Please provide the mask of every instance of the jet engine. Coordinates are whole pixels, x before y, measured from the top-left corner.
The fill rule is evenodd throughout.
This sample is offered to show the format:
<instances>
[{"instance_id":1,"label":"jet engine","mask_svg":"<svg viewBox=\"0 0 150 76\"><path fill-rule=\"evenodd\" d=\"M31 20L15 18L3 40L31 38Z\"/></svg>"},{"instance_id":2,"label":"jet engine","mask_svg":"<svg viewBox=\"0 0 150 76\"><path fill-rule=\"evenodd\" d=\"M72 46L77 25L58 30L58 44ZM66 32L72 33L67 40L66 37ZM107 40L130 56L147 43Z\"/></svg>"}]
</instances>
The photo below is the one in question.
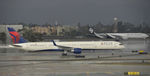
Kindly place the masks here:
<instances>
[{"instance_id":1,"label":"jet engine","mask_svg":"<svg viewBox=\"0 0 150 76\"><path fill-rule=\"evenodd\" d=\"M79 54L83 51L82 50L81 48L73 48L75 49L71 50L72 53Z\"/></svg>"}]
</instances>

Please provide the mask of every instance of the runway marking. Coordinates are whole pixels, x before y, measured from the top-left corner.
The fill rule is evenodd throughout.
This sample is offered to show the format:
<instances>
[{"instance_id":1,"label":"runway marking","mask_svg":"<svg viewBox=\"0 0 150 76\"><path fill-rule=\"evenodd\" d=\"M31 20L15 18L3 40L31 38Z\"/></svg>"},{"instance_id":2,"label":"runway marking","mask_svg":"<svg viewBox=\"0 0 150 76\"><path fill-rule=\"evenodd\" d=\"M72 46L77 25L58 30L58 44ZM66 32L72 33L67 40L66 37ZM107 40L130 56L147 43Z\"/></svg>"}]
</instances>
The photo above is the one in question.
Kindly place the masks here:
<instances>
[{"instance_id":1,"label":"runway marking","mask_svg":"<svg viewBox=\"0 0 150 76\"><path fill-rule=\"evenodd\" d=\"M4 67L5 68L6 67L10 67L21 66L32 65L39 64L48 63L50 62L42 62L38 63L32 63L24 64L20 64L10 65L0 66L1 68Z\"/></svg>"},{"instance_id":2,"label":"runway marking","mask_svg":"<svg viewBox=\"0 0 150 76\"><path fill-rule=\"evenodd\" d=\"M115 73L111 72L104 72L107 74L113 75Z\"/></svg>"},{"instance_id":3,"label":"runway marking","mask_svg":"<svg viewBox=\"0 0 150 76\"><path fill-rule=\"evenodd\" d=\"M94 63L92 64L97 64L102 65L100 64L111 65L150 65L150 63L142 63L130 62L114 62L112 63Z\"/></svg>"},{"instance_id":4,"label":"runway marking","mask_svg":"<svg viewBox=\"0 0 150 76\"><path fill-rule=\"evenodd\" d=\"M67 59L43 59L39 60L41 59L37 60L0 60L0 62L4 62L13 61L90 61L88 60L95 61L95 60L98 61L96 60L103 61L111 61L118 60L116 61L120 60L118 61L123 60L150 60L150 59L141 59L143 58L139 59L133 58L135 59L131 58L133 59L129 58L120 58L122 59L116 58L82 58L78 59L80 58L75 58L69 59L65 58Z\"/></svg>"},{"instance_id":5,"label":"runway marking","mask_svg":"<svg viewBox=\"0 0 150 76\"><path fill-rule=\"evenodd\" d=\"M90 61L88 60L94 61L92 60L96 61L94 60L105 61L113 61L124 60L122 61L129 60L150 60L150 59L103 59L95 58L97 59L93 58L89 58L91 59L61 59L57 60L59 59L53 60L0 60L0 62L21 62L19 61L23 62L21 61L34 62L32 63L24 64L20 64L16 65L18 64L14 65L8 65L0 66L1 67L5 67L16 66L29 65L41 64L46 63L53 62L57 61L55 62L66 61ZM110 65L108 64L118 65L116 64L125 65L150 65L150 63L148 62L143 62L145 63L139 62L107 62L109 63L105 62L103 63L88 63L91 64L106 64ZM39 63L34 63L37 62Z\"/></svg>"}]
</instances>

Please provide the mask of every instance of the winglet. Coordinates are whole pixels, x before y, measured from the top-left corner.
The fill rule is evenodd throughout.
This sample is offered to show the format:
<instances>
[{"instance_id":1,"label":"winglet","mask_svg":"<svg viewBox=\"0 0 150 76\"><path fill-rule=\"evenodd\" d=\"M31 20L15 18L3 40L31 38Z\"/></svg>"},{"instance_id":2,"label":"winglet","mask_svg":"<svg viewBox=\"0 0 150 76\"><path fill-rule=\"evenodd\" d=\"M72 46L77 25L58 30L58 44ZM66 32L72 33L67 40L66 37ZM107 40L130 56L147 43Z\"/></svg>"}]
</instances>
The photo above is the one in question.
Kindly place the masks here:
<instances>
[{"instance_id":1,"label":"winglet","mask_svg":"<svg viewBox=\"0 0 150 76\"><path fill-rule=\"evenodd\" d=\"M54 40L50 40L52 41L54 46L57 46Z\"/></svg>"}]
</instances>

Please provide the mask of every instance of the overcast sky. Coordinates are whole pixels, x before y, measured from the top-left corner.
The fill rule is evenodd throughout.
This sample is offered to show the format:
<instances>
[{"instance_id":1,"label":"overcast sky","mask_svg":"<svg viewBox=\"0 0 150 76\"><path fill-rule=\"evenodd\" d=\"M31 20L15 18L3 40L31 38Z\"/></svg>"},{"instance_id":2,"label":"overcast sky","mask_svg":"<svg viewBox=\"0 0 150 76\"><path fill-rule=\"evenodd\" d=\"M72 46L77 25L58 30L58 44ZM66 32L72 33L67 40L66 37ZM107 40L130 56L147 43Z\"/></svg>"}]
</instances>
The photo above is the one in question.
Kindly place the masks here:
<instances>
[{"instance_id":1,"label":"overcast sky","mask_svg":"<svg viewBox=\"0 0 150 76\"><path fill-rule=\"evenodd\" d=\"M68 24L73 25L71 24L76 24L79 22L81 22L81 24L95 24L99 22L100 21L104 24L110 24L113 22L113 18L116 17L118 17L118 19L126 22L130 22L134 24L138 24L143 22L144 21L148 23L150 23L150 0L0 0L0 23L20 23L18 22L29 23L42 24L49 23L53 24L57 21L62 24Z\"/></svg>"}]
</instances>

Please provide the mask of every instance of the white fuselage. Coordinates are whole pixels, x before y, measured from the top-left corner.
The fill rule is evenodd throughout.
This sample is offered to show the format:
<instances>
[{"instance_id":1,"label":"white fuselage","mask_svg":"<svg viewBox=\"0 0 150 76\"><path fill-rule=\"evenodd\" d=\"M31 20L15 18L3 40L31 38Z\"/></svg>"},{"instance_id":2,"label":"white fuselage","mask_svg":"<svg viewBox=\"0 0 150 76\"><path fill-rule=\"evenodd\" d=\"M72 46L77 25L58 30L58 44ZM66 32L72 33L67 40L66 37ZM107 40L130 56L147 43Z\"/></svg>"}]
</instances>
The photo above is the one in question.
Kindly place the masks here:
<instances>
[{"instance_id":1,"label":"white fuselage","mask_svg":"<svg viewBox=\"0 0 150 76\"><path fill-rule=\"evenodd\" d=\"M61 45L62 46L76 48L80 48L84 50L85 49L96 49L94 50L98 49L96 50L101 49L123 49L124 47L120 42L114 41L75 41L71 42L56 42L57 45ZM56 46L53 46L55 45L51 42L29 42L27 43L23 43L10 45L12 46L10 47L22 49L28 51L34 51L47 50L51 50L62 49Z\"/></svg>"},{"instance_id":2,"label":"white fuselage","mask_svg":"<svg viewBox=\"0 0 150 76\"><path fill-rule=\"evenodd\" d=\"M124 36L128 38L147 38L149 36L147 34L143 33L109 33L109 34L121 36Z\"/></svg>"},{"instance_id":3,"label":"white fuselage","mask_svg":"<svg viewBox=\"0 0 150 76\"><path fill-rule=\"evenodd\" d=\"M96 35L101 35L102 36L107 35L116 37L114 36L119 37L123 38L122 39L135 38L142 38L144 39L150 36L146 35L148 34L142 33L98 33L100 34L97 33Z\"/></svg>"}]
</instances>

